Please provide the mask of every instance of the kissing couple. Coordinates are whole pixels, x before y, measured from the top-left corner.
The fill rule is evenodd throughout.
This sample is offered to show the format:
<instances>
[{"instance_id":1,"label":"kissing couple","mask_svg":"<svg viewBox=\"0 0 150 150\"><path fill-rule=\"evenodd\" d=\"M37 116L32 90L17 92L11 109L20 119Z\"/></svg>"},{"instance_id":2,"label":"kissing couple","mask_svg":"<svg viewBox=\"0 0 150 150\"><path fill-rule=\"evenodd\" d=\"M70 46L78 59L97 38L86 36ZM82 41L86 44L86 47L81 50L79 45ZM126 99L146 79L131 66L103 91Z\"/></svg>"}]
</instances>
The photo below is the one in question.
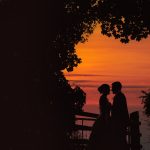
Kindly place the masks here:
<instances>
[{"instance_id":1,"label":"kissing couple","mask_svg":"<svg viewBox=\"0 0 150 150\"><path fill-rule=\"evenodd\" d=\"M109 101L107 96L110 94L110 86L107 84L103 84L99 87L98 88L99 94L100 92L99 106L100 114L98 118L95 122L91 133L89 141L88 150L111 150L109 149L116 150L126 150L130 149L128 147L126 138L127 126L129 122L129 118L128 109L127 105L126 98L122 91L122 85L119 81L112 83L112 92L114 95L112 105Z\"/></svg>"}]
</instances>

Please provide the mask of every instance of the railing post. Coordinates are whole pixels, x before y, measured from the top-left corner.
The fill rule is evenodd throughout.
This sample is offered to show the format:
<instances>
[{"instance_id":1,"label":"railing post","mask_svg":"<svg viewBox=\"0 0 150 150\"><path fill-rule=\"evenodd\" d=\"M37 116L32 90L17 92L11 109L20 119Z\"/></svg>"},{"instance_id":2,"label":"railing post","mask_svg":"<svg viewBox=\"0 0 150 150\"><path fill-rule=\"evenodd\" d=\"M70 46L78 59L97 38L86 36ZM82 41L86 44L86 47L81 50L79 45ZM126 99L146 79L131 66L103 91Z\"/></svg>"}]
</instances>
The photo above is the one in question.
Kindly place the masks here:
<instances>
[{"instance_id":1,"label":"railing post","mask_svg":"<svg viewBox=\"0 0 150 150\"><path fill-rule=\"evenodd\" d=\"M131 146L131 150L141 150L142 147L140 143L140 139L141 135L140 131L139 126L141 123L139 121L139 112L137 111L130 114L130 135L131 139L130 140L131 144L130 142Z\"/></svg>"},{"instance_id":2,"label":"railing post","mask_svg":"<svg viewBox=\"0 0 150 150\"><path fill-rule=\"evenodd\" d=\"M83 128L82 130L82 140L83 138ZM82 120L82 127L83 125L83 118Z\"/></svg>"}]
</instances>

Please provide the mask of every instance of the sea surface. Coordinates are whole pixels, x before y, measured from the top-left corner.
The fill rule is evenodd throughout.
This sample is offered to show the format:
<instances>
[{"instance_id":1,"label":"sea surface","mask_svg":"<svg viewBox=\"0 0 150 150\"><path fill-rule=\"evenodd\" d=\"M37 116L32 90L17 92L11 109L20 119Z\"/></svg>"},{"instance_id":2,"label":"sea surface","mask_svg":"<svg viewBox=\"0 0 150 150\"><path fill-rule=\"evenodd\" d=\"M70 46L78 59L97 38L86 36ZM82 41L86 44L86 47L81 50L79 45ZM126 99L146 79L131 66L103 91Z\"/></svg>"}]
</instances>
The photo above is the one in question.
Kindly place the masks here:
<instances>
[{"instance_id":1,"label":"sea surface","mask_svg":"<svg viewBox=\"0 0 150 150\"><path fill-rule=\"evenodd\" d=\"M129 105L128 107L129 113L136 111L139 111L141 125L140 126L140 131L142 135L141 138L141 143L143 147L142 150L150 150L150 118L149 118L143 113L143 109L142 107L144 106L140 105L142 106L135 106ZM99 113L98 106L96 105L85 105L84 107L84 111L86 111L94 113Z\"/></svg>"}]
</instances>

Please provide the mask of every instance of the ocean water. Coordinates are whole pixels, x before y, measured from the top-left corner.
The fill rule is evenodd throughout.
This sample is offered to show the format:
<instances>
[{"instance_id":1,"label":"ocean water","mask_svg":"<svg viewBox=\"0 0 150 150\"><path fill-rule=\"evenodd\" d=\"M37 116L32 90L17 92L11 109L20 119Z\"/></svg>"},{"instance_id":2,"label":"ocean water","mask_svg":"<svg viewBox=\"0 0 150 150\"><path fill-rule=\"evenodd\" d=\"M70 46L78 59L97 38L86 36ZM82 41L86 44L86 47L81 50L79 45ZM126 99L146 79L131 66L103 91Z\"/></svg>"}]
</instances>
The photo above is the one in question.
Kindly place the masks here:
<instances>
[{"instance_id":1,"label":"ocean water","mask_svg":"<svg viewBox=\"0 0 150 150\"><path fill-rule=\"evenodd\" d=\"M142 135L141 138L141 143L143 147L142 150L150 150L150 118L147 117L143 112L143 106L141 105L137 106L133 105L129 105L128 107L129 113L136 111L139 111L141 125L140 126L140 131ZM99 113L98 106L96 105L85 105L84 107L84 111L86 111L94 113Z\"/></svg>"}]
</instances>

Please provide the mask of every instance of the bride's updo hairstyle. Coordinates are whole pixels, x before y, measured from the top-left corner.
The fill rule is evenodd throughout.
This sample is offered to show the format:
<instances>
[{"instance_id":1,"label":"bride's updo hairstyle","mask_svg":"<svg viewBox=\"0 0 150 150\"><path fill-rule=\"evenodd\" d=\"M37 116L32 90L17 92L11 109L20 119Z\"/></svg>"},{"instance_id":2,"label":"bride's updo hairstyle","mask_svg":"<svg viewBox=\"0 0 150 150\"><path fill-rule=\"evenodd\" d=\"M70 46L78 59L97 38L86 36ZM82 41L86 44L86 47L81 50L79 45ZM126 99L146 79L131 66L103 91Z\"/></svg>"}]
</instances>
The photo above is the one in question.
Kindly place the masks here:
<instances>
[{"instance_id":1,"label":"bride's updo hairstyle","mask_svg":"<svg viewBox=\"0 0 150 150\"><path fill-rule=\"evenodd\" d=\"M102 85L98 87L98 91L102 94L109 94L110 90L110 86L107 84L102 84Z\"/></svg>"}]
</instances>

